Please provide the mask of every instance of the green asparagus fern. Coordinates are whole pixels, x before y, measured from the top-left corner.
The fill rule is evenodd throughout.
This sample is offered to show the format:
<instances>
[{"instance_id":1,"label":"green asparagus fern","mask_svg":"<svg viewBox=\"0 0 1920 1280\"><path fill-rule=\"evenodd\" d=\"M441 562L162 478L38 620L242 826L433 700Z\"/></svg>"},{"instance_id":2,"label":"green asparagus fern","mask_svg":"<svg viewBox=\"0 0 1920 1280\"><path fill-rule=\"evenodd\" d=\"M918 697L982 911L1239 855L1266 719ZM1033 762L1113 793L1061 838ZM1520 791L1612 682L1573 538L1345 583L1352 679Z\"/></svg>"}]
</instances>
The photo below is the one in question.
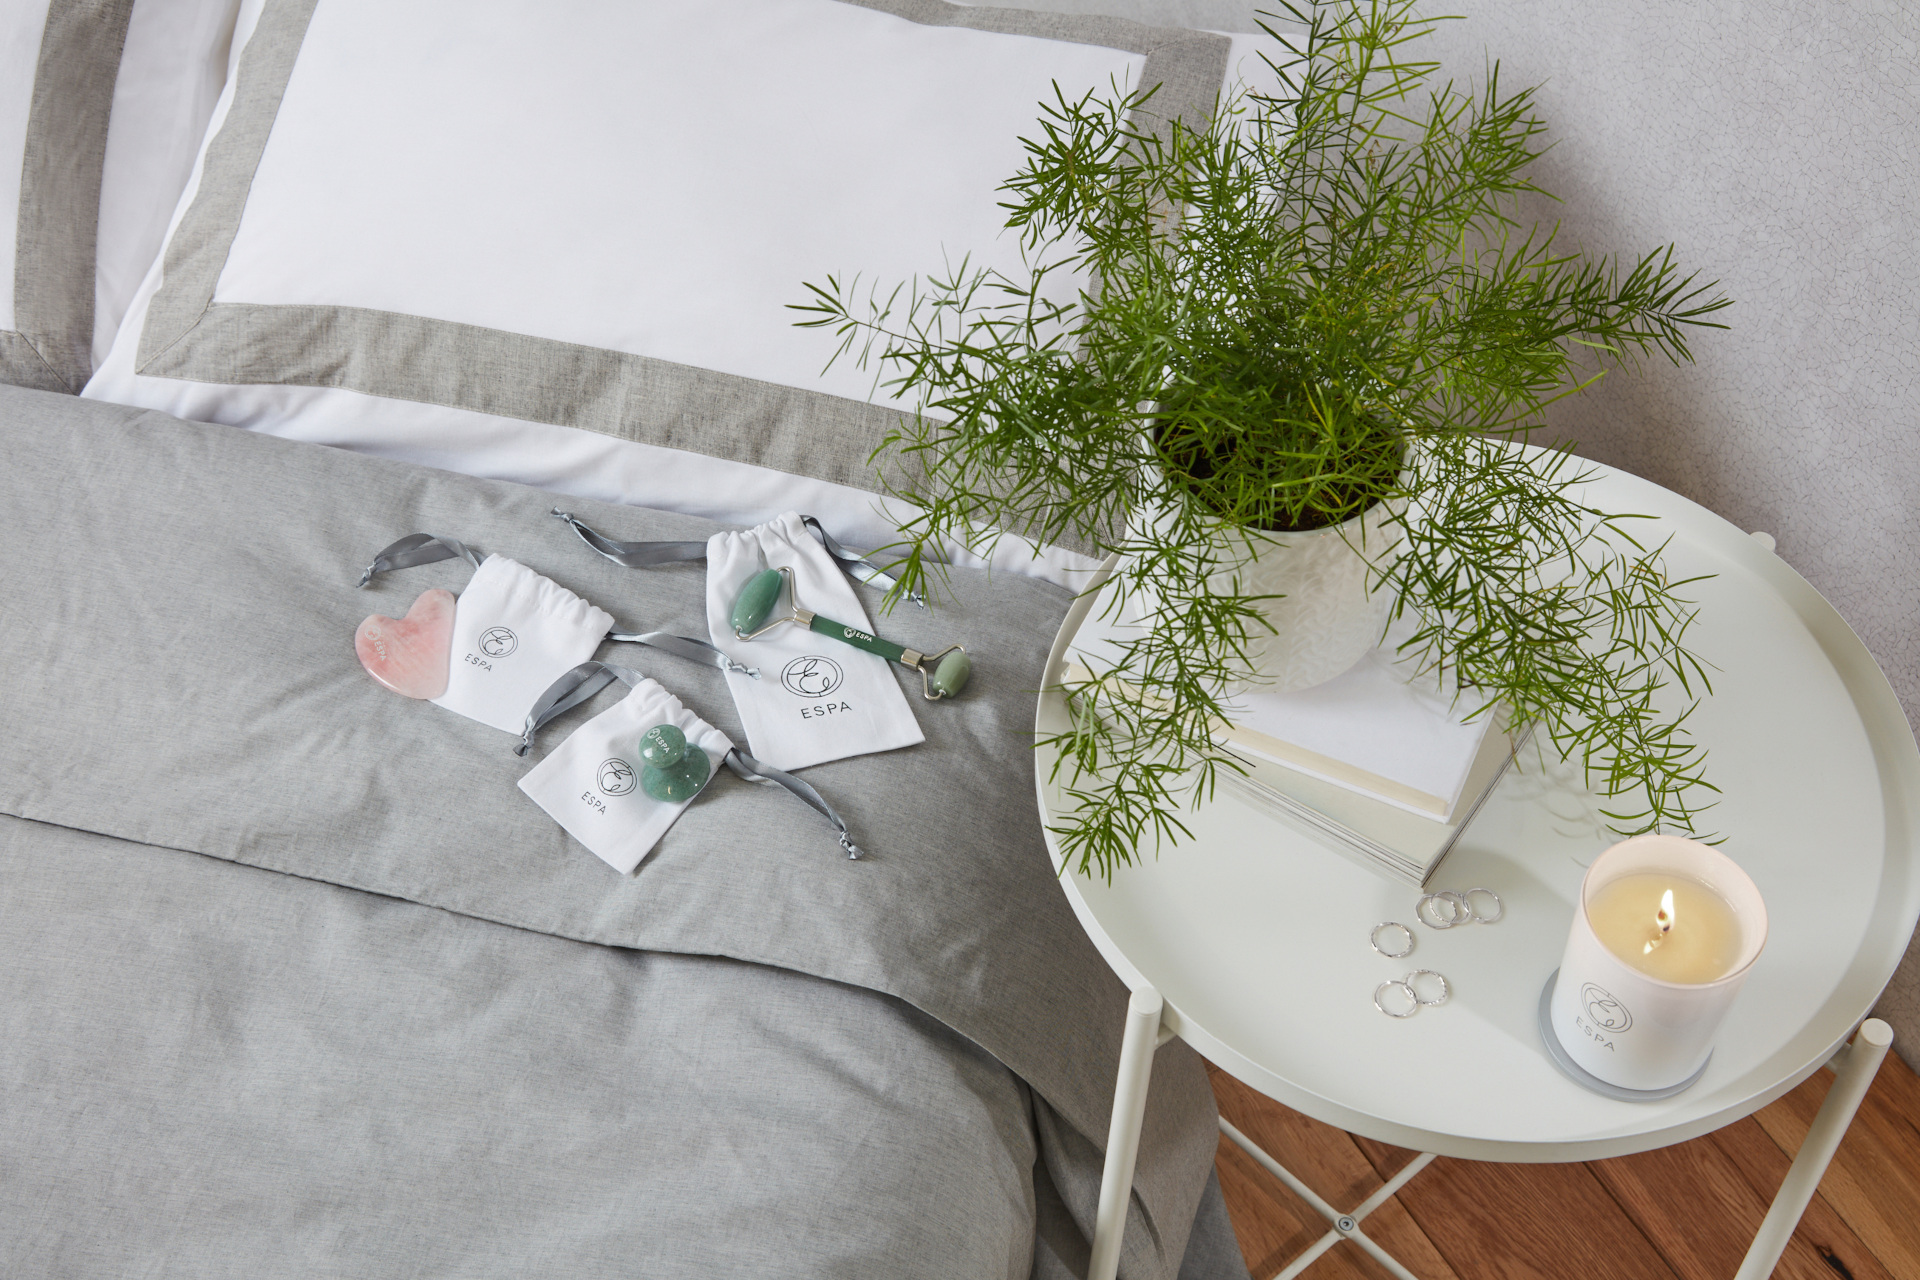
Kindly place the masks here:
<instances>
[{"instance_id":1,"label":"green asparagus fern","mask_svg":"<svg viewBox=\"0 0 1920 1280\"><path fill-rule=\"evenodd\" d=\"M1730 303L1657 249L1628 267L1563 248L1556 230L1520 226L1515 209L1545 138L1530 89L1506 93L1495 64L1479 94L1428 85L1438 63L1411 59L1407 48L1433 28L1404 0L1326 0L1284 12L1297 27L1268 27L1277 92L1230 97L1201 128L1156 118L1151 91L1045 102L1022 169L1003 186L1028 268L1017 278L967 265L887 291L829 277L798 310L842 339L834 357L877 363L889 387L919 408L887 441L914 512L898 545L900 591L937 586L944 546L987 550L1008 532L1119 557L1122 594L1150 583L1160 625L1128 645L1097 700L1086 684L1068 688L1074 727L1052 739L1074 812L1056 831L1069 866L1108 874L1154 842L1186 832L1178 814L1210 793L1219 769L1245 770L1213 740L1228 684L1247 675L1247 642L1269 630L1257 598L1220 585L1270 531L1320 528L1389 501L1400 540L1375 570L1419 664L1492 697L1582 768L1619 832L1695 825L1704 754L1684 728L1707 674L1684 643L1694 608L1624 516L1582 502L1583 472L1565 448L1519 448L1553 402L1650 353L1690 362L1686 333ZM1690 701L1679 715L1662 714L1662 691L1672 683Z\"/></svg>"}]
</instances>

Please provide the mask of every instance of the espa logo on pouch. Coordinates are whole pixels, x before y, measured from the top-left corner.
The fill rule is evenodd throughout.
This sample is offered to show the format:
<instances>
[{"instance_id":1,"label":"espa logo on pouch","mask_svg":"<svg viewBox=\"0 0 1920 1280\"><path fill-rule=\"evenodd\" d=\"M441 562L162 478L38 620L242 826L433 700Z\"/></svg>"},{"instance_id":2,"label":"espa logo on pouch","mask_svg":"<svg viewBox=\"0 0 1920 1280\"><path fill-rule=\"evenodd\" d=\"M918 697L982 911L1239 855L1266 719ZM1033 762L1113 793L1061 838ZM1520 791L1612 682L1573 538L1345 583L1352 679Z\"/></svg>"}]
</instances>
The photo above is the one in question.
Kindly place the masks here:
<instances>
[{"instance_id":1,"label":"espa logo on pouch","mask_svg":"<svg viewBox=\"0 0 1920 1280\"><path fill-rule=\"evenodd\" d=\"M808 655L792 659L782 670L780 677L783 687L798 697L814 699L825 697L839 688L843 679L843 671L837 663L825 656Z\"/></svg>"},{"instance_id":2,"label":"espa logo on pouch","mask_svg":"<svg viewBox=\"0 0 1920 1280\"><path fill-rule=\"evenodd\" d=\"M495 626L483 631L478 640L478 646L485 655L492 658L504 658L514 652L517 647L517 638L514 632L503 626Z\"/></svg>"},{"instance_id":3,"label":"espa logo on pouch","mask_svg":"<svg viewBox=\"0 0 1920 1280\"><path fill-rule=\"evenodd\" d=\"M782 669L780 677L782 686L797 697L809 700L812 705L798 707L799 718L807 722L852 711L851 703L830 696L842 685L843 671L836 661L820 655L806 655L792 660Z\"/></svg>"},{"instance_id":4,"label":"espa logo on pouch","mask_svg":"<svg viewBox=\"0 0 1920 1280\"><path fill-rule=\"evenodd\" d=\"M601 764L596 773L596 784L604 794L615 797L629 794L634 791L638 781L637 773L627 761L619 758L610 758Z\"/></svg>"}]
</instances>

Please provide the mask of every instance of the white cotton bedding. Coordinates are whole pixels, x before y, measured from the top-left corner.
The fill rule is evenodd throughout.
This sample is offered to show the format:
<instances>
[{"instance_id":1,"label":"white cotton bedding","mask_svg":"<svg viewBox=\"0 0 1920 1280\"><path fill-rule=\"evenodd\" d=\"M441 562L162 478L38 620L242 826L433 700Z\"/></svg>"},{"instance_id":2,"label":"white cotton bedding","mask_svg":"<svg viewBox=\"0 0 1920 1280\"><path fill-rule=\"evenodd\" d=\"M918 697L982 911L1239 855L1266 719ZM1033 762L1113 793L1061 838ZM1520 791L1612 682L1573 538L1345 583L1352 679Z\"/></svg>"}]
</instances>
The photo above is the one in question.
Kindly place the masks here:
<instances>
[{"instance_id":1,"label":"white cotton bedding","mask_svg":"<svg viewBox=\"0 0 1920 1280\"><path fill-rule=\"evenodd\" d=\"M1219 36L1107 20L956 7L929 0L733 0L697 6L579 1L530 9L508 0L389 5L372 0L247 0L237 24L235 65L162 259L154 265L85 395L577 494L754 524L796 507L817 514L855 545L888 542L904 513L883 510L870 455L887 428L890 393L850 360L826 367L835 339L792 326L807 283L857 272L886 283L968 262L1019 278L1023 253L998 204L1043 100L1164 82L1168 110L1204 111L1218 89L1230 42ZM1084 555L1005 544L995 562L1064 583L1093 566Z\"/></svg>"}]
</instances>

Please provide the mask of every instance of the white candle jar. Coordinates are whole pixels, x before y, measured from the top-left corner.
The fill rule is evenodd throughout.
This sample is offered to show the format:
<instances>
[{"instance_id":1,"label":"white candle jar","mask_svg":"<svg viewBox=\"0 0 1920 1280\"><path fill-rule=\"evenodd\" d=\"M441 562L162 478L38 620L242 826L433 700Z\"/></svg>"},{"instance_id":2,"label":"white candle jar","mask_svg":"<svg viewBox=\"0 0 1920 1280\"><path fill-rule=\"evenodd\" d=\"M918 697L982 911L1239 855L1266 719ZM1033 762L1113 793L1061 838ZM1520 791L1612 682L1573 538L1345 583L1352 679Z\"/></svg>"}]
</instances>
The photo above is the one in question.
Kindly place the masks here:
<instances>
[{"instance_id":1,"label":"white candle jar","mask_svg":"<svg viewBox=\"0 0 1920 1280\"><path fill-rule=\"evenodd\" d=\"M1676 836L1643 835L1618 843L1595 858L1584 879L1567 946L1546 1007L1543 1030L1562 1065L1570 1064L1617 1095L1669 1095L1690 1084L1704 1068L1717 1030L1766 942L1768 925L1764 902L1750 878L1729 858L1706 844ZM1589 911L1596 893L1624 877L1643 874L1670 876L1699 882L1729 907L1737 930L1728 969L1708 982L1676 982L1653 977L1615 954L1596 933Z\"/></svg>"}]
</instances>

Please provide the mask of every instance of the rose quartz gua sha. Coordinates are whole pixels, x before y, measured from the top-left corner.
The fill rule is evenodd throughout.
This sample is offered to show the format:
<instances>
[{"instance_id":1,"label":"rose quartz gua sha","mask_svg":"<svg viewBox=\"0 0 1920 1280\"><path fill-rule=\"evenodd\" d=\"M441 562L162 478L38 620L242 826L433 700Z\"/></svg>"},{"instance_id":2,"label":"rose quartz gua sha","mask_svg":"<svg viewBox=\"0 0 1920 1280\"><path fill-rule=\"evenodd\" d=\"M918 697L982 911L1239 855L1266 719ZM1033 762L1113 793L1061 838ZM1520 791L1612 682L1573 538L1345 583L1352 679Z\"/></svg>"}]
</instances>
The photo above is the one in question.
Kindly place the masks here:
<instances>
[{"instance_id":1,"label":"rose quartz gua sha","mask_svg":"<svg viewBox=\"0 0 1920 1280\"><path fill-rule=\"evenodd\" d=\"M421 593L401 620L377 614L367 617L355 631L355 649L360 661L372 677L386 688L410 698L426 700L442 696L448 688L451 644L456 597L445 589L434 588Z\"/></svg>"}]
</instances>

